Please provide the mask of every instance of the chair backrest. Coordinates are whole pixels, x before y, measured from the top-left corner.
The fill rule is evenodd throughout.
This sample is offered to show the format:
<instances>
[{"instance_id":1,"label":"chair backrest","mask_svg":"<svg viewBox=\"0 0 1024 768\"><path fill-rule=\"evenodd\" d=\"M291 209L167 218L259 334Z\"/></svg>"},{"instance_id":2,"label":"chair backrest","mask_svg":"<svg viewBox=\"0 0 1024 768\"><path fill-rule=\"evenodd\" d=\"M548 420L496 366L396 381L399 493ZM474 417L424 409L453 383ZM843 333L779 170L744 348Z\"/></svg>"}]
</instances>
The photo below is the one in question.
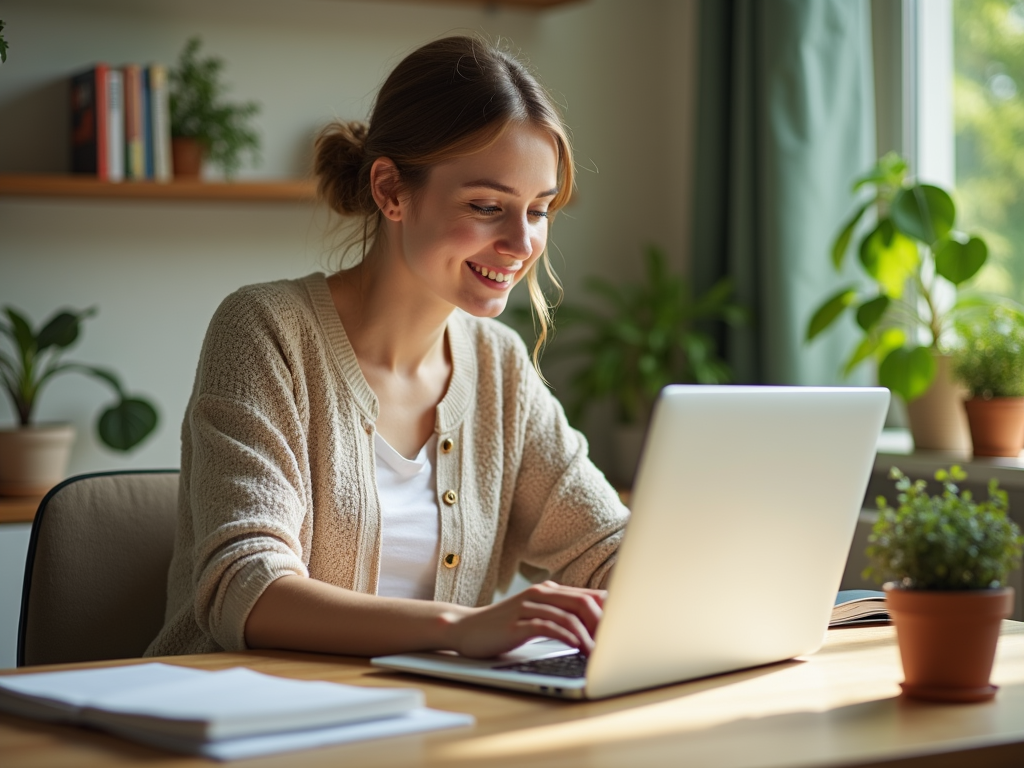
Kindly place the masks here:
<instances>
[{"instance_id":1,"label":"chair backrest","mask_svg":"<svg viewBox=\"0 0 1024 768\"><path fill-rule=\"evenodd\" d=\"M17 666L140 657L161 628L165 611L167 574L173 548L177 508L178 470L97 473L70 478L51 490L40 504L32 527L24 581L17 650Z\"/></svg>"}]
</instances>

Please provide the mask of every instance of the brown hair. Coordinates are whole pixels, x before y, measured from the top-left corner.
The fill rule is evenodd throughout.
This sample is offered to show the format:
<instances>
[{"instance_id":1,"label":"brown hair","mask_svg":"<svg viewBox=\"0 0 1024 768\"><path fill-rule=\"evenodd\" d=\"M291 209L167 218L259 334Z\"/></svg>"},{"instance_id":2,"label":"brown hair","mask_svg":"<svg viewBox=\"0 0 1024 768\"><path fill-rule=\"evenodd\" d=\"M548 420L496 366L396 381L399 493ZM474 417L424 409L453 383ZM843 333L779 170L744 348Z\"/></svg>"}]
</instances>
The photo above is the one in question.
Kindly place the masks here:
<instances>
[{"instance_id":1,"label":"brown hair","mask_svg":"<svg viewBox=\"0 0 1024 768\"><path fill-rule=\"evenodd\" d=\"M371 192L370 170L375 160L384 156L395 163L403 190L414 193L424 185L432 165L484 149L498 139L510 124L531 124L549 132L557 144L559 190L548 208L552 214L566 204L572 193L574 174L571 148L565 127L551 98L525 66L508 53L477 37L453 36L427 43L404 58L392 71L378 93L368 124L360 122L335 122L322 130L316 140L314 165L320 198L338 214L363 218L361 231L349 240L348 246L361 245L364 256L381 233L382 215ZM527 274L528 291L540 328L533 354L535 368L551 324L551 307L541 289L535 264ZM545 251L539 259L560 297L561 288Z\"/></svg>"}]
</instances>

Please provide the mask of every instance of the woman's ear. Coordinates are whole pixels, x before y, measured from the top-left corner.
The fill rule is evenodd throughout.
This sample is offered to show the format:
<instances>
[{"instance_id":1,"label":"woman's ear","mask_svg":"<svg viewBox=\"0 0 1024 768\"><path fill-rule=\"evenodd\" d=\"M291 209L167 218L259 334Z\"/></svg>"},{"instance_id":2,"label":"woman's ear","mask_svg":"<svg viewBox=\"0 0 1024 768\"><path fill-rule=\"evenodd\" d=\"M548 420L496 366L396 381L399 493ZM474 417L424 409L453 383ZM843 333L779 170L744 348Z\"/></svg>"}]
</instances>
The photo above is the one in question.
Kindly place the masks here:
<instances>
[{"instance_id":1,"label":"woman's ear","mask_svg":"<svg viewBox=\"0 0 1024 768\"><path fill-rule=\"evenodd\" d=\"M372 194L377 205L386 218L392 221L400 221L403 213L403 205L399 197L400 183L400 175L396 165L390 158L380 157L374 161L370 171L370 182Z\"/></svg>"}]
</instances>

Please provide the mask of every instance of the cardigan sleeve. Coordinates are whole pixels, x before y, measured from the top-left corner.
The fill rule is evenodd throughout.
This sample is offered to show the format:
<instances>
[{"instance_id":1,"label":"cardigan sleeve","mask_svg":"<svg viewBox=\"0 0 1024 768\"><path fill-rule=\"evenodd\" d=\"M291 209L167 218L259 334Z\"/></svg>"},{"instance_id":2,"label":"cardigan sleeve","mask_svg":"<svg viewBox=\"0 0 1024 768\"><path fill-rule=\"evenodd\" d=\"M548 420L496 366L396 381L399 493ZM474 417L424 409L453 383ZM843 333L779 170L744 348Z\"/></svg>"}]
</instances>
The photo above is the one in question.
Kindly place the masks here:
<instances>
[{"instance_id":1,"label":"cardigan sleeve","mask_svg":"<svg viewBox=\"0 0 1024 768\"><path fill-rule=\"evenodd\" d=\"M309 476L303 416L293 381L301 381L287 355L286 335L275 327L286 322L264 306L242 305L237 295L228 299L215 316L206 338L187 419L188 445L183 445L183 472L189 472L189 503L194 534L193 571L195 616L201 630L227 651L245 650L244 627L249 611L269 584L285 574L309 575L302 556Z\"/></svg>"},{"instance_id":2,"label":"cardigan sleeve","mask_svg":"<svg viewBox=\"0 0 1024 768\"><path fill-rule=\"evenodd\" d=\"M599 469L589 460L587 440L569 425L561 405L528 363L520 369L520 403L524 404L521 416L521 461L515 487L509 528L510 540L522 543L518 559L529 569L544 572L558 582L573 586L602 588L606 585L629 514L616 492Z\"/></svg>"}]
</instances>

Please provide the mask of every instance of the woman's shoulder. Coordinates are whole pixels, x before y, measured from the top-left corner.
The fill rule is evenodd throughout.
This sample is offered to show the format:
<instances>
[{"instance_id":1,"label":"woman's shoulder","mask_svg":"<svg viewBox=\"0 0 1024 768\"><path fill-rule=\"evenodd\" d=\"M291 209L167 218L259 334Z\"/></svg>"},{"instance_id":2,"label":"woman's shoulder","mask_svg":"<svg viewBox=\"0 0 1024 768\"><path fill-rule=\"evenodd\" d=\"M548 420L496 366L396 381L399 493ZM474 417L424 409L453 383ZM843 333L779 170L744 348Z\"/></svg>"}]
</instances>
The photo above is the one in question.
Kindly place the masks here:
<instances>
[{"instance_id":1,"label":"woman's shoulder","mask_svg":"<svg viewBox=\"0 0 1024 768\"><path fill-rule=\"evenodd\" d=\"M298 327L295 322L304 318L312 319L315 313L311 295L310 286L318 281L323 283L323 274L315 273L302 278L279 280L245 285L235 290L223 299L214 314L210 328L230 328L241 330L247 328L267 330L271 329L284 330Z\"/></svg>"},{"instance_id":2,"label":"woman's shoulder","mask_svg":"<svg viewBox=\"0 0 1024 768\"><path fill-rule=\"evenodd\" d=\"M496 319L475 317L463 312L457 312L460 323L465 330L467 340L473 347L478 360L492 358L505 364L514 363L518 366L523 364L530 365L529 354L522 338L514 329Z\"/></svg>"}]
</instances>

